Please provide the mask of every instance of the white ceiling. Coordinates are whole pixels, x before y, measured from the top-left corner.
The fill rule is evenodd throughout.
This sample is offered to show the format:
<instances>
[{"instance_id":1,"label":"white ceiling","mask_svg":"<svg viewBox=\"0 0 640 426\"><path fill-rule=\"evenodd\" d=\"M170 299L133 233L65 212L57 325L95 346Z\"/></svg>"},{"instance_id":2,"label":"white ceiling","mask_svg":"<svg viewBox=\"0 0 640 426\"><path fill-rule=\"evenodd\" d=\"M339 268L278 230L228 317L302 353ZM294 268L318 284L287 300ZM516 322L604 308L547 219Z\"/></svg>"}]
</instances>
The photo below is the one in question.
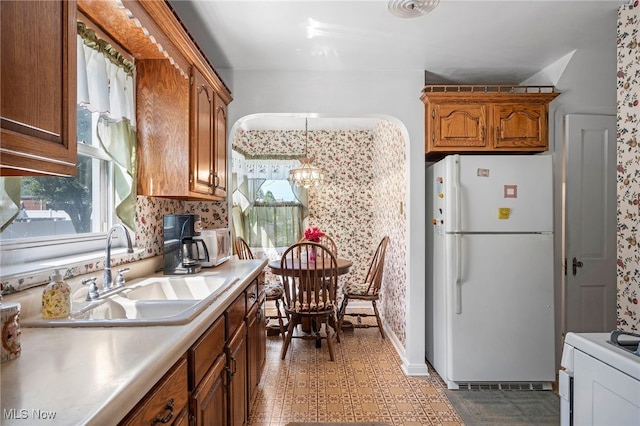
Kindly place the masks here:
<instances>
[{"instance_id":1,"label":"white ceiling","mask_svg":"<svg viewBox=\"0 0 640 426\"><path fill-rule=\"evenodd\" d=\"M602 47L603 43L612 44L618 7L629 1L617 0L546 0L524 1L442 0L428 15L412 18L401 18L389 12L387 0L170 0L171 5L214 66L220 69L249 70L314 70L318 71L391 70L425 70L426 83L493 84L518 84L576 49Z\"/></svg>"}]
</instances>

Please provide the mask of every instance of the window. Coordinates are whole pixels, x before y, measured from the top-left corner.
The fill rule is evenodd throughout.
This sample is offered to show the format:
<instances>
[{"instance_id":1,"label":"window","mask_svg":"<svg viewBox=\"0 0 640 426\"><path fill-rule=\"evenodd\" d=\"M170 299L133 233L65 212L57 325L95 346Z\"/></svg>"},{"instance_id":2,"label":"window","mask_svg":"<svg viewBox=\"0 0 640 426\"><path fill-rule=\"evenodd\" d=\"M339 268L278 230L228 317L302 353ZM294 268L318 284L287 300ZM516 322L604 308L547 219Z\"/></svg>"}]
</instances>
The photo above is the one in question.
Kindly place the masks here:
<instances>
[{"instance_id":1,"label":"window","mask_svg":"<svg viewBox=\"0 0 640 426\"><path fill-rule=\"evenodd\" d=\"M20 211L14 221L0 233L0 239L4 242L9 240L105 232L112 222L111 215L105 213L113 210L113 193L110 183L112 179L112 166L110 157L97 145L95 131L99 114L90 112L83 108L78 107L78 128L79 132L77 177L21 177L21 188Z\"/></svg>"},{"instance_id":2,"label":"window","mask_svg":"<svg viewBox=\"0 0 640 426\"><path fill-rule=\"evenodd\" d=\"M78 70L87 70L86 75L78 76L78 97L77 120L78 150L77 175L73 177L26 177L4 178L5 188L20 189L19 203L15 192L10 201L16 214L10 223L4 223L0 237L2 255L1 266L23 264L77 254L103 250L107 230L115 223L123 223L132 228L134 218L128 217L117 218L117 206L124 202L135 202L135 160L131 151L135 148L135 114L133 80L133 63L121 57L117 51L90 32L90 41L85 34L78 36ZM79 34L87 28L79 23ZM122 158L134 163L128 165Z\"/></svg>"},{"instance_id":3,"label":"window","mask_svg":"<svg viewBox=\"0 0 640 426\"><path fill-rule=\"evenodd\" d=\"M299 240L302 236L302 206L295 197L288 181L284 180L266 180L258 191L253 205L246 210L243 215L243 225L244 237L251 247L262 248L282 248L287 247Z\"/></svg>"},{"instance_id":4,"label":"window","mask_svg":"<svg viewBox=\"0 0 640 426\"><path fill-rule=\"evenodd\" d=\"M288 181L289 170L300 165L299 160L292 158L276 158L265 156L254 156L235 146L232 150L232 194L233 200L232 219L234 235L243 237L256 253L265 252L270 257L275 257L284 249L302 238L303 224L307 210L307 191L303 188L293 188Z\"/></svg>"}]
</instances>

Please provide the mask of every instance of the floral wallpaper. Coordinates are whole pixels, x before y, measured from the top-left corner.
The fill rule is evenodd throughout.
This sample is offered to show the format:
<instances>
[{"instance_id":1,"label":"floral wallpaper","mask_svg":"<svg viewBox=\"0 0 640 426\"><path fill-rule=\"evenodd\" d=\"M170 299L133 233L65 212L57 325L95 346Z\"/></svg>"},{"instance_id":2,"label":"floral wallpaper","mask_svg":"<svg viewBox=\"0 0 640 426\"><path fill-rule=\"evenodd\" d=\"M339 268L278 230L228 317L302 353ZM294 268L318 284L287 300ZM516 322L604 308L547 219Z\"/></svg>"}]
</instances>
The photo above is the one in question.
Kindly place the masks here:
<instances>
[{"instance_id":1,"label":"floral wallpaper","mask_svg":"<svg viewBox=\"0 0 640 426\"><path fill-rule=\"evenodd\" d=\"M619 329L635 332L640 331L640 254L638 244L638 229L640 225L640 153L638 145L640 120L640 52L638 43L640 35L640 9L637 9L639 1L635 1L634 6L620 6L617 28L617 139L617 265L617 320Z\"/></svg>"},{"instance_id":2,"label":"floral wallpaper","mask_svg":"<svg viewBox=\"0 0 640 426\"><path fill-rule=\"evenodd\" d=\"M400 341L405 345L405 332L406 258L405 237L406 233L403 210L406 189L404 141L397 126L382 120L373 130L309 130L308 135L308 155L314 158L315 165L323 168L327 182L323 185L309 190L309 213L308 226L316 226L329 234L337 243L339 256L353 261L353 266L348 274L341 276L339 281L341 287L353 280L362 280L366 275L371 258L384 234L390 236L390 242L387 251L380 306L380 311ZM271 131L239 131L234 137L233 145L246 155L279 157L304 155L304 131L283 130Z\"/></svg>"},{"instance_id":3,"label":"floral wallpaper","mask_svg":"<svg viewBox=\"0 0 640 426\"><path fill-rule=\"evenodd\" d=\"M406 262L408 256L406 243L407 239L406 212L407 161L404 140L399 128L394 124L387 121L380 121L374 130L373 158L379 166L374 168L373 173L372 190L374 206L373 211L373 229L377 231L374 240L379 242L385 234L389 236L389 244L387 248L385 263L384 283L381 292L381 313L400 341L406 346L406 324L408 320L406 316L407 279Z\"/></svg>"},{"instance_id":4,"label":"floral wallpaper","mask_svg":"<svg viewBox=\"0 0 640 426\"><path fill-rule=\"evenodd\" d=\"M138 197L136 208L136 230L135 243L137 247L145 247L145 257L162 255L163 237L162 229L163 223L163 215L168 214L199 214L204 229L224 228L228 226L227 202L191 201L185 201L151 197Z\"/></svg>"}]
</instances>

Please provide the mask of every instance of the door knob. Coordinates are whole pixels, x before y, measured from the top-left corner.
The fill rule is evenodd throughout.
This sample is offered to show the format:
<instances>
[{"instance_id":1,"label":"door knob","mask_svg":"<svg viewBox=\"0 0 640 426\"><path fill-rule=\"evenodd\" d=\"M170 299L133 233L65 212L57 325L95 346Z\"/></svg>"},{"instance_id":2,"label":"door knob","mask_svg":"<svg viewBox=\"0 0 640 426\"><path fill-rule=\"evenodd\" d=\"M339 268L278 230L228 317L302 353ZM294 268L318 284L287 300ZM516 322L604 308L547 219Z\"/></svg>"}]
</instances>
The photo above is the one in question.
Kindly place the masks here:
<instances>
[{"instance_id":1,"label":"door knob","mask_svg":"<svg viewBox=\"0 0 640 426\"><path fill-rule=\"evenodd\" d=\"M577 268L581 268L583 267L583 263L582 261L578 261L575 257L572 260L572 272L574 276L577 274Z\"/></svg>"}]
</instances>

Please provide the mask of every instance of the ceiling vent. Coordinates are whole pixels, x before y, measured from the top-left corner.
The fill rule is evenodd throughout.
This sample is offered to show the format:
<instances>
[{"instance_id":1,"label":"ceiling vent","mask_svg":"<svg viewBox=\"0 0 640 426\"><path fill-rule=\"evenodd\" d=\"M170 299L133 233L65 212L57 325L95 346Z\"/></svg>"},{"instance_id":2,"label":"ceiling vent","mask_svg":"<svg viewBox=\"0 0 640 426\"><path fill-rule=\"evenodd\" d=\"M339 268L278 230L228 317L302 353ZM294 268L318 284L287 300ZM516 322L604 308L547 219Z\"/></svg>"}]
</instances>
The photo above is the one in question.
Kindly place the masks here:
<instances>
[{"instance_id":1,"label":"ceiling vent","mask_svg":"<svg viewBox=\"0 0 640 426\"><path fill-rule=\"evenodd\" d=\"M422 16L428 13L438 5L440 0L390 0L388 3L388 10L395 15L402 18L412 18Z\"/></svg>"}]
</instances>

